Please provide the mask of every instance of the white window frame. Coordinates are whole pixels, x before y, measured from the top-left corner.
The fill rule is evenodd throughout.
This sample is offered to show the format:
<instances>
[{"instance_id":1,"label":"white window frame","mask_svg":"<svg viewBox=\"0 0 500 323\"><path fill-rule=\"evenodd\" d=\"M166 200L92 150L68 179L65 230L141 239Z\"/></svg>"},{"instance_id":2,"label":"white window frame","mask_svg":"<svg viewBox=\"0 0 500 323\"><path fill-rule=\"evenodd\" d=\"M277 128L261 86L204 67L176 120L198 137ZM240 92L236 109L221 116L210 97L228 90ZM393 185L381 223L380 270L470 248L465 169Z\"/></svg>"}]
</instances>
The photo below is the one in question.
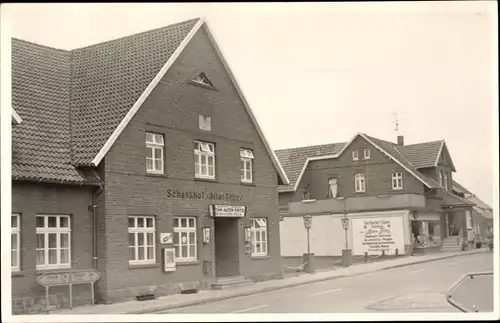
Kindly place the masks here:
<instances>
[{"instance_id":1,"label":"white window frame","mask_svg":"<svg viewBox=\"0 0 500 323\"><path fill-rule=\"evenodd\" d=\"M364 148L364 159L371 159L371 153L370 148Z\"/></svg>"},{"instance_id":2,"label":"white window frame","mask_svg":"<svg viewBox=\"0 0 500 323\"><path fill-rule=\"evenodd\" d=\"M188 262L197 261L198 244L197 237L197 217L174 217L173 222L174 235L174 239L175 257L176 262ZM190 235L194 235L194 251L194 255L191 255L191 246L193 246L190 242ZM181 239L182 233L186 233L187 239L184 244ZM186 256L183 255L182 250L182 246L186 246L187 254ZM184 218L186 222L186 226L182 228L181 223ZM194 226L190 226L190 220L194 220ZM177 225L174 224L177 222Z\"/></svg>"},{"instance_id":3,"label":"white window frame","mask_svg":"<svg viewBox=\"0 0 500 323\"><path fill-rule=\"evenodd\" d=\"M156 223L154 216L129 216L127 221L133 220L133 227L131 227L129 221L128 224L128 234L134 234L134 244L130 245L129 239L128 249L134 249L134 259L129 259L129 264L133 265L140 264L156 264ZM144 259L139 259L139 250L141 248L143 249ZM148 255L148 250L151 246L153 249L153 254L151 259ZM152 234L152 244L148 244L148 239L147 241L148 234ZM139 246L138 244L139 240L139 235L142 235L143 245ZM147 227L148 220L151 220L152 226ZM140 221L144 226L138 226Z\"/></svg>"},{"instance_id":4,"label":"white window frame","mask_svg":"<svg viewBox=\"0 0 500 323\"><path fill-rule=\"evenodd\" d=\"M147 173L156 174L164 174L164 135L151 132L146 132L146 169ZM156 161L160 161L161 165L159 169L156 168ZM151 157L148 157L147 150L151 149L152 153ZM157 149L160 149L160 156L156 156ZM151 160L151 164L152 168L148 168L148 161ZM152 140L147 140L150 135Z\"/></svg>"},{"instance_id":5,"label":"white window frame","mask_svg":"<svg viewBox=\"0 0 500 323\"><path fill-rule=\"evenodd\" d=\"M252 150L246 149L240 149L240 172L241 182L246 183L252 183L253 181L253 159L255 158L253 153ZM243 167L241 169L241 163L243 163Z\"/></svg>"},{"instance_id":6,"label":"white window frame","mask_svg":"<svg viewBox=\"0 0 500 323\"><path fill-rule=\"evenodd\" d=\"M443 174L441 170L439 172L439 181L440 185L444 187L443 178Z\"/></svg>"},{"instance_id":7,"label":"white window frame","mask_svg":"<svg viewBox=\"0 0 500 323\"><path fill-rule=\"evenodd\" d=\"M269 248L268 247L269 240L268 237L268 227L266 218L252 218L251 229L251 242L252 246L251 257L260 257L267 256ZM257 251L257 246L259 244L260 249L261 250ZM262 239L263 236L266 239ZM259 239L256 238L259 237Z\"/></svg>"},{"instance_id":8,"label":"white window frame","mask_svg":"<svg viewBox=\"0 0 500 323\"><path fill-rule=\"evenodd\" d=\"M67 215L57 215L48 214L44 215L37 215L36 218L37 218L36 222L38 223L38 218L44 218L44 227L36 227L36 242L38 245L38 235L44 235L44 247L40 248L36 244L36 256L37 260L36 269L54 269L71 268L71 260L72 262L71 253L72 244L71 235L71 216ZM49 248L49 234L56 234L56 257L57 261L56 264L49 264L49 249L55 249L53 248ZM61 234L68 234L68 263L61 263L61 250L63 249L61 246ZM43 250L45 263L43 264L38 264L38 252ZM48 227L49 218L54 217L56 218L56 227ZM62 218L67 218L68 223L68 227L61 227L60 224Z\"/></svg>"},{"instance_id":9,"label":"white window frame","mask_svg":"<svg viewBox=\"0 0 500 323\"><path fill-rule=\"evenodd\" d=\"M366 183L365 174L363 173L358 173L354 175L355 192L358 193L366 192Z\"/></svg>"},{"instance_id":10,"label":"white window frame","mask_svg":"<svg viewBox=\"0 0 500 323\"><path fill-rule=\"evenodd\" d=\"M448 190L448 186L449 188L448 181L448 176L447 172L444 172L444 178L443 183L444 181L444 187L447 192Z\"/></svg>"},{"instance_id":11,"label":"white window frame","mask_svg":"<svg viewBox=\"0 0 500 323\"><path fill-rule=\"evenodd\" d=\"M14 214L11 214L11 224L12 222L12 218L16 218L17 227L11 227L11 240L14 235L14 238L16 242L17 248L13 249L11 243L11 270L14 271L20 271L20 256L21 248L20 244L21 224L21 218L20 214L16 213L12 213ZM12 265L12 260L15 259L17 265L15 266ZM16 256L12 258L12 252L16 252Z\"/></svg>"},{"instance_id":12,"label":"white window frame","mask_svg":"<svg viewBox=\"0 0 500 323\"><path fill-rule=\"evenodd\" d=\"M392 172L392 189L395 190L403 190L403 179L402 172Z\"/></svg>"},{"instance_id":13,"label":"white window frame","mask_svg":"<svg viewBox=\"0 0 500 323\"><path fill-rule=\"evenodd\" d=\"M207 131L211 131L211 117L199 114L199 129Z\"/></svg>"},{"instance_id":14,"label":"white window frame","mask_svg":"<svg viewBox=\"0 0 500 323\"><path fill-rule=\"evenodd\" d=\"M194 141L195 145L194 151L195 161L195 178L211 179L215 179L215 161L216 163L215 156L215 144L196 140ZM202 156L206 156L205 157L206 164L202 164ZM213 168L213 173L211 176L209 171L211 167ZM205 166L206 172L202 174L203 166ZM212 165L213 166L209 166L209 162L210 158L212 161Z\"/></svg>"},{"instance_id":15,"label":"white window frame","mask_svg":"<svg viewBox=\"0 0 500 323\"><path fill-rule=\"evenodd\" d=\"M359 160L359 151L357 149L353 149L352 152L352 160Z\"/></svg>"},{"instance_id":16,"label":"white window frame","mask_svg":"<svg viewBox=\"0 0 500 323\"><path fill-rule=\"evenodd\" d=\"M329 194L330 198L336 198L338 195L338 179L336 178L330 178L329 181ZM335 194L333 194L334 192L335 191ZM335 187L335 190L334 189Z\"/></svg>"}]
</instances>

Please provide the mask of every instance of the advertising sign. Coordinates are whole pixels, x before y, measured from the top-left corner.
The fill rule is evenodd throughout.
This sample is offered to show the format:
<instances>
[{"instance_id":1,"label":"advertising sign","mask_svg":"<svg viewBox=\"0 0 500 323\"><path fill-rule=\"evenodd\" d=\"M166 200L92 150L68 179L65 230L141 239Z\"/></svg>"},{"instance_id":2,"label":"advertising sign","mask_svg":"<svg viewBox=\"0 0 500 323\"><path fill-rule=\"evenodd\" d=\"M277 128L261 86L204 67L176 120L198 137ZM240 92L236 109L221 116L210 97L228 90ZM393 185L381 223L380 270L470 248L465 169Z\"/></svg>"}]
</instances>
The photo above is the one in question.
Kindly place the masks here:
<instances>
[{"instance_id":1,"label":"advertising sign","mask_svg":"<svg viewBox=\"0 0 500 323\"><path fill-rule=\"evenodd\" d=\"M397 248L399 254L404 254L404 234L403 221L401 216L395 216L393 217L367 218L353 218L352 221L353 243L353 255L360 255L366 252L370 255L380 255L383 250L388 255L394 255Z\"/></svg>"},{"instance_id":2,"label":"advertising sign","mask_svg":"<svg viewBox=\"0 0 500 323\"><path fill-rule=\"evenodd\" d=\"M246 206L241 206L219 205L210 205L210 216L215 217L244 217L246 213Z\"/></svg>"},{"instance_id":3,"label":"advertising sign","mask_svg":"<svg viewBox=\"0 0 500 323\"><path fill-rule=\"evenodd\" d=\"M163 244L171 244L173 241L173 234L171 233L160 233L160 243Z\"/></svg>"}]
</instances>

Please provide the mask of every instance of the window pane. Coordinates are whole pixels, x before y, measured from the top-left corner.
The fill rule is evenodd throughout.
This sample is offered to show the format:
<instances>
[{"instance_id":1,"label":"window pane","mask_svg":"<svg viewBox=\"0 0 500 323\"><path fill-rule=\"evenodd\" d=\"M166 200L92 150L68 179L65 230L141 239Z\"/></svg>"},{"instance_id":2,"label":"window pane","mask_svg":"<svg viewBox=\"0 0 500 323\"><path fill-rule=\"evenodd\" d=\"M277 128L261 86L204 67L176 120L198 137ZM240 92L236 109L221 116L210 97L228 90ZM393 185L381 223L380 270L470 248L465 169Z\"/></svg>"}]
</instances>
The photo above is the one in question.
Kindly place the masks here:
<instances>
[{"instance_id":1,"label":"window pane","mask_svg":"<svg viewBox=\"0 0 500 323\"><path fill-rule=\"evenodd\" d=\"M185 218L181 218L181 227L187 227L187 219Z\"/></svg>"},{"instance_id":2,"label":"window pane","mask_svg":"<svg viewBox=\"0 0 500 323\"><path fill-rule=\"evenodd\" d=\"M129 247L129 260L136 260L135 257L135 247Z\"/></svg>"},{"instance_id":3,"label":"window pane","mask_svg":"<svg viewBox=\"0 0 500 323\"><path fill-rule=\"evenodd\" d=\"M173 226L176 227L180 226L179 225L179 219L178 218L174 218L173 222Z\"/></svg>"},{"instance_id":4,"label":"window pane","mask_svg":"<svg viewBox=\"0 0 500 323\"><path fill-rule=\"evenodd\" d=\"M154 255L154 247L148 247L148 255L147 259L150 259L151 260L155 258Z\"/></svg>"},{"instance_id":5,"label":"window pane","mask_svg":"<svg viewBox=\"0 0 500 323\"><path fill-rule=\"evenodd\" d=\"M57 227L57 217L48 217L48 226L49 228L53 228Z\"/></svg>"},{"instance_id":6,"label":"window pane","mask_svg":"<svg viewBox=\"0 0 500 323\"><path fill-rule=\"evenodd\" d=\"M154 158L158 159L162 159L163 155L162 150L161 148L155 148L155 156Z\"/></svg>"},{"instance_id":7,"label":"window pane","mask_svg":"<svg viewBox=\"0 0 500 323\"><path fill-rule=\"evenodd\" d=\"M11 234L11 249L16 249L18 248L17 241L17 234Z\"/></svg>"},{"instance_id":8,"label":"window pane","mask_svg":"<svg viewBox=\"0 0 500 323\"><path fill-rule=\"evenodd\" d=\"M176 257L180 257L179 250L179 246L174 246L175 254Z\"/></svg>"},{"instance_id":9,"label":"window pane","mask_svg":"<svg viewBox=\"0 0 500 323\"><path fill-rule=\"evenodd\" d=\"M129 235L129 246L134 246L135 244L135 233L131 233L127 234Z\"/></svg>"},{"instance_id":10,"label":"window pane","mask_svg":"<svg viewBox=\"0 0 500 323\"><path fill-rule=\"evenodd\" d=\"M145 259L144 248L140 247L138 249L138 260L143 260Z\"/></svg>"},{"instance_id":11,"label":"window pane","mask_svg":"<svg viewBox=\"0 0 500 323\"><path fill-rule=\"evenodd\" d=\"M45 263L45 254L44 250L38 250L37 253L37 265L44 265Z\"/></svg>"},{"instance_id":12,"label":"window pane","mask_svg":"<svg viewBox=\"0 0 500 323\"><path fill-rule=\"evenodd\" d=\"M181 232L181 244L183 245L187 244L188 239L187 234L187 232Z\"/></svg>"},{"instance_id":13,"label":"window pane","mask_svg":"<svg viewBox=\"0 0 500 323\"><path fill-rule=\"evenodd\" d=\"M241 179L244 180L245 178L245 173L244 169L241 169L240 173L241 175Z\"/></svg>"},{"instance_id":14,"label":"window pane","mask_svg":"<svg viewBox=\"0 0 500 323\"><path fill-rule=\"evenodd\" d=\"M146 159L146 162L147 170L152 170L153 168L153 160L151 159Z\"/></svg>"},{"instance_id":15,"label":"window pane","mask_svg":"<svg viewBox=\"0 0 500 323\"><path fill-rule=\"evenodd\" d=\"M40 249L45 247L45 235L43 234L37 234L37 248Z\"/></svg>"},{"instance_id":16,"label":"window pane","mask_svg":"<svg viewBox=\"0 0 500 323\"><path fill-rule=\"evenodd\" d=\"M144 218L140 217L138 218L137 219L137 226L140 228L144 227Z\"/></svg>"},{"instance_id":17,"label":"window pane","mask_svg":"<svg viewBox=\"0 0 500 323\"><path fill-rule=\"evenodd\" d=\"M147 218L147 227L152 228L153 226L153 218Z\"/></svg>"},{"instance_id":18,"label":"window pane","mask_svg":"<svg viewBox=\"0 0 500 323\"><path fill-rule=\"evenodd\" d=\"M45 226L44 223L45 221L45 217L37 216L36 221L36 227L41 228L43 228Z\"/></svg>"},{"instance_id":19,"label":"window pane","mask_svg":"<svg viewBox=\"0 0 500 323\"><path fill-rule=\"evenodd\" d=\"M159 144L163 145L164 143L163 139L163 135L159 134L157 134L156 136L155 134L156 143Z\"/></svg>"},{"instance_id":20,"label":"window pane","mask_svg":"<svg viewBox=\"0 0 500 323\"><path fill-rule=\"evenodd\" d=\"M200 164L202 165L206 165L207 163L207 156L205 155L201 155L201 159Z\"/></svg>"},{"instance_id":21,"label":"window pane","mask_svg":"<svg viewBox=\"0 0 500 323\"><path fill-rule=\"evenodd\" d=\"M155 167L154 169L158 171L161 171L162 169L162 161L158 159L155 159L154 167Z\"/></svg>"},{"instance_id":22,"label":"window pane","mask_svg":"<svg viewBox=\"0 0 500 323\"><path fill-rule=\"evenodd\" d=\"M154 245L153 233L147 233L147 245L152 246L150 245Z\"/></svg>"},{"instance_id":23,"label":"window pane","mask_svg":"<svg viewBox=\"0 0 500 323\"><path fill-rule=\"evenodd\" d=\"M192 244L189 248L189 257L193 257L194 259L195 255L195 246L193 245Z\"/></svg>"},{"instance_id":24,"label":"window pane","mask_svg":"<svg viewBox=\"0 0 500 323\"><path fill-rule=\"evenodd\" d=\"M60 239L61 248L69 248L69 234L65 233L61 233Z\"/></svg>"},{"instance_id":25,"label":"window pane","mask_svg":"<svg viewBox=\"0 0 500 323\"><path fill-rule=\"evenodd\" d=\"M174 233L173 237L173 241L174 245L178 245L179 243L179 233Z\"/></svg>"},{"instance_id":26,"label":"window pane","mask_svg":"<svg viewBox=\"0 0 500 323\"><path fill-rule=\"evenodd\" d=\"M247 180L251 180L252 176L251 172L252 171L248 170L246 172L246 178Z\"/></svg>"},{"instance_id":27,"label":"window pane","mask_svg":"<svg viewBox=\"0 0 500 323\"><path fill-rule=\"evenodd\" d=\"M17 251L13 250L11 252L11 267L15 267L18 266L17 261Z\"/></svg>"},{"instance_id":28,"label":"window pane","mask_svg":"<svg viewBox=\"0 0 500 323\"><path fill-rule=\"evenodd\" d=\"M262 245L262 252L267 254L267 242L263 242Z\"/></svg>"},{"instance_id":29,"label":"window pane","mask_svg":"<svg viewBox=\"0 0 500 323\"><path fill-rule=\"evenodd\" d=\"M51 248L57 248L57 234L49 234L48 237L48 247Z\"/></svg>"},{"instance_id":30,"label":"window pane","mask_svg":"<svg viewBox=\"0 0 500 323\"><path fill-rule=\"evenodd\" d=\"M49 250L49 264L57 264L57 250Z\"/></svg>"},{"instance_id":31,"label":"window pane","mask_svg":"<svg viewBox=\"0 0 500 323\"><path fill-rule=\"evenodd\" d=\"M245 166L245 163L242 159L240 162L240 169L243 170L244 170Z\"/></svg>"},{"instance_id":32,"label":"window pane","mask_svg":"<svg viewBox=\"0 0 500 323\"><path fill-rule=\"evenodd\" d=\"M60 227L63 228L68 228L69 226L69 218L67 217L60 217Z\"/></svg>"},{"instance_id":33,"label":"window pane","mask_svg":"<svg viewBox=\"0 0 500 323\"><path fill-rule=\"evenodd\" d=\"M209 166L213 166L214 164L214 158L213 156L209 156L207 157L208 163Z\"/></svg>"},{"instance_id":34,"label":"window pane","mask_svg":"<svg viewBox=\"0 0 500 323\"><path fill-rule=\"evenodd\" d=\"M213 166L209 166L208 171L209 169L208 174L210 176L214 176L214 168Z\"/></svg>"},{"instance_id":35,"label":"window pane","mask_svg":"<svg viewBox=\"0 0 500 323\"><path fill-rule=\"evenodd\" d=\"M262 241L266 241L267 237L266 234L267 236L267 232L262 232Z\"/></svg>"},{"instance_id":36,"label":"window pane","mask_svg":"<svg viewBox=\"0 0 500 323\"><path fill-rule=\"evenodd\" d=\"M189 244L190 244L194 245L195 243L195 234L194 232L190 232L189 235Z\"/></svg>"},{"instance_id":37,"label":"window pane","mask_svg":"<svg viewBox=\"0 0 500 323\"><path fill-rule=\"evenodd\" d=\"M18 226L18 217L16 216L11 216L11 228L17 228Z\"/></svg>"},{"instance_id":38,"label":"window pane","mask_svg":"<svg viewBox=\"0 0 500 323\"><path fill-rule=\"evenodd\" d=\"M180 257L184 258L188 257L187 250L188 250L186 245L182 245L184 246L181 246L181 255Z\"/></svg>"},{"instance_id":39,"label":"window pane","mask_svg":"<svg viewBox=\"0 0 500 323\"><path fill-rule=\"evenodd\" d=\"M189 227L194 228L195 226L194 222L195 224L195 219L191 218L189 220Z\"/></svg>"},{"instance_id":40,"label":"window pane","mask_svg":"<svg viewBox=\"0 0 500 323\"><path fill-rule=\"evenodd\" d=\"M139 246L143 246L144 244L144 234L142 233L137 233L138 243Z\"/></svg>"},{"instance_id":41,"label":"window pane","mask_svg":"<svg viewBox=\"0 0 500 323\"><path fill-rule=\"evenodd\" d=\"M128 226L129 228L133 228L134 226L134 222L135 218L131 217L129 217L128 220Z\"/></svg>"},{"instance_id":42,"label":"window pane","mask_svg":"<svg viewBox=\"0 0 500 323\"><path fill-rule=\"evenodd\" d=\"M153 134L151 133L146 133L146 141L149 142L153 142Z\"/></svg>"},{"instance_id":43,"label":"window pane","mask_svg":"<svg viewBox=\"0 0 500 323\"><path fill-rule=\"evenodd\" d=\"M62 249L60 250L61 252L60 257L62 265L63 264L68 264L69 262L69 250L67 249Z\"/></svg>"}]
</instances>

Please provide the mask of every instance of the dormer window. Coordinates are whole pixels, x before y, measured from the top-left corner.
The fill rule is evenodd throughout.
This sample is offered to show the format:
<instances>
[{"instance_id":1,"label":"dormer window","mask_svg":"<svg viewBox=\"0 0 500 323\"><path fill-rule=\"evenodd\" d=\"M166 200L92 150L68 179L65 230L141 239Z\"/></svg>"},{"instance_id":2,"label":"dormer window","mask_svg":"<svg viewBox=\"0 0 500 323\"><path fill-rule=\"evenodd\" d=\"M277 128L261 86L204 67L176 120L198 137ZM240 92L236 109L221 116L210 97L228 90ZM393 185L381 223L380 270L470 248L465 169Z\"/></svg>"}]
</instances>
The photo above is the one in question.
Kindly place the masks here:
<instances>
[{"instance_id":1,"label":"dormer window","mask_svg":"<svg viewBox=\"0 0 500 323\"><path fill-rule=\"evenodd\" d=\"M199 73L192 81L192 82L197 84L212 88L214 87L212 83L205 74L206 73Z\"/></svg>"}]
</instances>

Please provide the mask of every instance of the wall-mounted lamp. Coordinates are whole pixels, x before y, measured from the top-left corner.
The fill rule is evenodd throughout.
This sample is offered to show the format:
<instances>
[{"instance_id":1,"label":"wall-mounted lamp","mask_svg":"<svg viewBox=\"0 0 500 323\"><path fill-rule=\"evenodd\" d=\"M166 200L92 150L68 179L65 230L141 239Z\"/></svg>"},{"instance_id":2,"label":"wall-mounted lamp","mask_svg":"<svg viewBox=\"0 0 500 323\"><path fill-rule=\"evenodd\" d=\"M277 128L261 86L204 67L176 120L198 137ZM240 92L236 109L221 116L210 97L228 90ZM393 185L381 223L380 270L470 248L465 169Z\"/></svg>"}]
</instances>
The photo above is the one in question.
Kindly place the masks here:
<instances>
[{"instance_id":1,"label":"wall-mounted lamp","mask_svg":"<svg viewBox=\"0 0 500 323\"><path fill-rule=\"evenodd\" d=\"M251 228L249 227L245 227L244 230L245 239L245 243L250 243L251 241L252 236L251 235Z\"/></svg>"},{"instance_id":2,"label":"wall-mounted lamp","mask_svg":"<svg viewBox=\"0 0 500 323\"><path fill-rule=\"evenodd\" d=\"M208 244L210 242L211 238L211 227L206 226L202 228L203 236L203 243Z\"/></svg>"}]
</instances>

